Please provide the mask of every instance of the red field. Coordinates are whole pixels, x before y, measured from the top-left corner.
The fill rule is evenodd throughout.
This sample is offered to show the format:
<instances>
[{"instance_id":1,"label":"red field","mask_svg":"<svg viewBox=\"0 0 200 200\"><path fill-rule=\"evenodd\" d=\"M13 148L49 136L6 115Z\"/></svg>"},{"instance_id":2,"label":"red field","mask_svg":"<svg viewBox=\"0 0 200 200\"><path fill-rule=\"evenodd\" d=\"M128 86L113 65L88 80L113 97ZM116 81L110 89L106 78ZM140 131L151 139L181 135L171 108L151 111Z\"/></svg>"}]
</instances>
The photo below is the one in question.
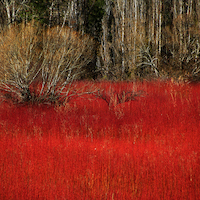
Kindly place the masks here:
<instances>
[{"instance_id":1,"label":"red field","mask_svg":"<svg viewBox=\"0 0 200 200\"><path fill-rule=\"evenodd\" d=\"M101 82L95 83L96 87L104 89L100 96L90 95L73 99L64 106L32 105L13 105L4 101L0 105L0 200L34 200L39 199L44 200L102 200L106 199L125 200L131 199L152 200L187 200L199 200L200 194L200 84L180 84L169 82L155 81L157 82L139 82L133 83L129 82L117 83ZM141 94L133 100L127 99L133 89ZM85 82L79 82L81 87Z\"/></svg>"}]
</instances>

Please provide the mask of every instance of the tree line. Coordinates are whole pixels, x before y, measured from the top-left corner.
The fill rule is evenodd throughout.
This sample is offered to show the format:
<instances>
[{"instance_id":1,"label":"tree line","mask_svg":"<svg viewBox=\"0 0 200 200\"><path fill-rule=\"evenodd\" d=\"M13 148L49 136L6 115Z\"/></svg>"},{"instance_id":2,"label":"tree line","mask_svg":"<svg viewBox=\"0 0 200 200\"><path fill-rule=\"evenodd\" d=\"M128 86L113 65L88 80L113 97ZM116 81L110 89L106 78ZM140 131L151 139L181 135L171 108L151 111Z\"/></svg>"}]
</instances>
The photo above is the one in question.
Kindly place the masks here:
<instances>
[{"instance_id":1,"label":"tree line","mask_svg":"<svg viewBox=\"0 0 200 200\"><path fill-rule=\"evenodd\" d=\"M93 78L99 77L111 80L119 80L152 77L163 77L188 78L198 80L200 69L199 61L200 51L200 0L43 0L34 1L30 0L0 0L0 28L9 27L16 23L27 22L27 23L33 19L44 25L51 27L59 26L62 27L67 26L83 35L88 34L95 40L94 60L88 65L91 72L89 76Z\"/></svg>"}]
</instances>

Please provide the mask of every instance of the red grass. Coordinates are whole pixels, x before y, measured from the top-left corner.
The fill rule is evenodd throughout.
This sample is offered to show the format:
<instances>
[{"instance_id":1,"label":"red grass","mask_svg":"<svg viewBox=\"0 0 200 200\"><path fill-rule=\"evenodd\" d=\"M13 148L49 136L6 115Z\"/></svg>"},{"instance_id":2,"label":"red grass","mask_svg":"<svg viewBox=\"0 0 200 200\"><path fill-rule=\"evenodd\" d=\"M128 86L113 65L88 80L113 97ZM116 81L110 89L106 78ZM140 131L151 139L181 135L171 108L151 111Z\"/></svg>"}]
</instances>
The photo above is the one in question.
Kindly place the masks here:
<instances>
[{"instance_id":1,"label":"red grass","mask_svg":"<svg viewBox=\"0 0 200 200\"><path fill-rule=\"evenodd\" d=\"M37 199L78 199L115 199L119 200L130 199L154 200L159 199L189 199L194 200L200 197L200 133L200 84L179 84L168 82L157 81L155 82L118 83L102 82L96 83L97 87L104 89L104 94L111 99L110 108L105 100L91 95L86 98L78 98L67 103L65 107L41 105L18 106L6 103L0 104L0 199L10 200ZM143 94L134 101L118 104L114 94L133 89L133 84L136 91L143 90ZM81 87L85 82L79 82Z\"/></svg>"}]
</instances>

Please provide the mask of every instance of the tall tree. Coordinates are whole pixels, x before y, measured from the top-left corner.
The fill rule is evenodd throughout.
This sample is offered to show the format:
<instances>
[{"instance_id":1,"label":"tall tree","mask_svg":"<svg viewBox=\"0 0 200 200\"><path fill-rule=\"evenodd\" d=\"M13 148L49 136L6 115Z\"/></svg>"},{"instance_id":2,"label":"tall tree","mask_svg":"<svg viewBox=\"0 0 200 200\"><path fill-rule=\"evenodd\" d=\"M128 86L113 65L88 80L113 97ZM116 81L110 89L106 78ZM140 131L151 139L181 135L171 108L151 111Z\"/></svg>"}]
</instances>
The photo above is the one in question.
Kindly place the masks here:
<instances>
[{"instance_id":1,"label":"tall tree","mask_svg":"<svg viewBox=\"0 0 200 200\"><path fill-rule=\"evenodd\" d=\"M23 9L27 4L28 2L28 0L1 0L1 2L4 7L6 11L7 17L7 23L9 27L14 21L15 23L17 16Z\"/></svg>"}]
</instances>

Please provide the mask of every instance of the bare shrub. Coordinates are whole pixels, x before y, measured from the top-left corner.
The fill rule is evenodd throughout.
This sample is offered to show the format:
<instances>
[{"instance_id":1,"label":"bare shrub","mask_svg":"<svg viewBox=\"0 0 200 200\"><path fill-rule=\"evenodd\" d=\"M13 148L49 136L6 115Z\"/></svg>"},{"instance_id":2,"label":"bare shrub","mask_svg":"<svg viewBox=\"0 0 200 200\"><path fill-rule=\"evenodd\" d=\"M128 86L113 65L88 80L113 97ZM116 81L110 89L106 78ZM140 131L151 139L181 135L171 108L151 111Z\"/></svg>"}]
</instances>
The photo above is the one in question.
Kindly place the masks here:
<instances>
[{"instance_id":1,"label":"bare shrub","mask_svg":"<svg viewBox=\"0 0 200 200\"><path fill-rule=\"evenodd\" d=\"M150 47L143 44L141 44L140 52L138 53L137 58L138 56L137 63L137 70L135 70L137 74L139 77L144 76L150 75L154 74L157 78L159 75L158 63L158 59L154 54L153 56L150 50Z\"/></svg>"},{"instance_id":2,"label":"bare shrub","mask_svg":"<svg viewBox=\"0 0 200 200\"><path fill-rule=\"evenodd\" d=\"M118 105L118 104L122 104L128 102L136 100L136 98L140 97L144 95L144 92L140 90L140 91L128 90L127 91L123 90L117 90L109 88L111 89L107 90L99 90L93 93L96 98L102 99L108 104L109 108L112 108Z\"/></svg>"},{"instance_id":3,"label":"bare shrub","mask_svg":"<svg viewBox=\"0 0 200 200\"><path fill-rule=\"evenodd\" d=\"M42 55L42 51L40 51L38 47L39 43L39 38L40 30L38 26L33 24L20 24L22 25L12 27L11 29L4 30L0 36L0 89L7 92L12 94L17 100L24 101L28 101L31 99L30 86L40 71L39 65L41 61Z\"/></svg>"},{"instance_id":4,"label":"bare shrub","mask_svg":"<svg viewBox=\"0 0 200 200\"><path fill-rule=\"evenodd\" d=\"M0 37L0 89L2 90L14 100L21 102L28 102L32 101L37 102L49 102L53 103L57 102L62 103L67 99L67 96L70 92L70 87L73 81L78 78L84 71L84 67L90 62L93 57L93 40L86 35L82 36L68 28L63 27L47 28L48 29L42 28L34 22L17 26L3 32ZM31 84L36 82L36 78L39 89L39 92L31 91Z\"/></svg>"},{"instance_id":5,"label":"bare shrub","mask_svg":"<svg viewBox=\"0 0 200 200\"><path fill-rule=\"evenodd\" d=\"M40 91L40 99L43 100L52 102L57 101L63 102L67 97L72 82L80 77L81 74L84 73L84 67L93 59L94 53L93 55L94 44L92 39L85 35L81 36L77 33L73 31L69 28L61 28L57 27L55 28L49 29L44 33L43 40L43 61L41 67L42 83L42 87Z\"/></svg>"}]
</instances>

